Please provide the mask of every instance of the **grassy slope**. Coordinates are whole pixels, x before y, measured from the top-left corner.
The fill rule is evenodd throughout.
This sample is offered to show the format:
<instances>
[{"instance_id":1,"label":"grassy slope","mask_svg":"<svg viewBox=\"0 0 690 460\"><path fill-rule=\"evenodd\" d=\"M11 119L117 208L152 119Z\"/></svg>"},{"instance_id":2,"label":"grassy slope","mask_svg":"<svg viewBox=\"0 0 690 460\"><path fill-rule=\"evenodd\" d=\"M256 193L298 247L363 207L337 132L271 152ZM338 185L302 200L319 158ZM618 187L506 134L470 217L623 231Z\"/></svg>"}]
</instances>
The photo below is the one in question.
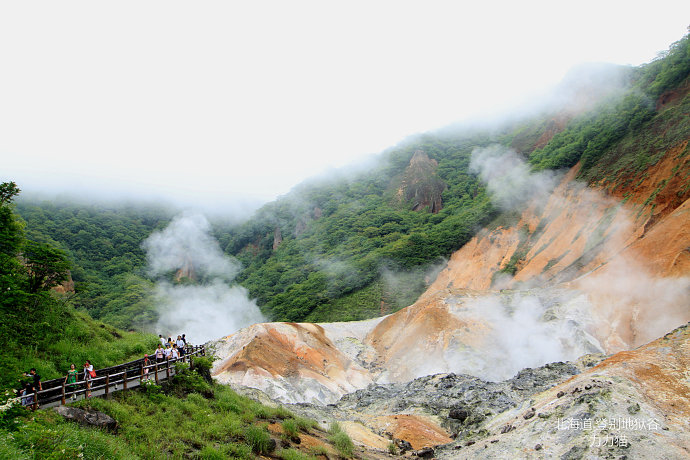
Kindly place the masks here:
<instances>
[{"instance_id":1,"label":"grassy slope","mask_svg":"<svg viewBox=\"0 0 690 460\"><path fill-rule=\"evenodd\" d=\"M40 458L63 459L83 458L88 459L120 459L197 458L201 459L254 458L258 455L289 459L315 458L318 454L339 452L359 458L362 452L354 452L351 441L340 439L328 442L328 434L318 429L315 422L295 416L282 407L271 408L239 395L228 387L210 383L202 376L204 372L185 368L164 387L153 385L138 390L116 394L110 399L96 399L76 403L78 407L100 411L113 417L118 422L118 430L113 433L65 421L52 410L40 411L33 413L20 408L0 416L0 458L25 459ZM313 440L320 440L308 447L298 445L300 436L309 436ZM201 367L208 370L211 361L207 360Z\"/></svg>"}]
</instances>

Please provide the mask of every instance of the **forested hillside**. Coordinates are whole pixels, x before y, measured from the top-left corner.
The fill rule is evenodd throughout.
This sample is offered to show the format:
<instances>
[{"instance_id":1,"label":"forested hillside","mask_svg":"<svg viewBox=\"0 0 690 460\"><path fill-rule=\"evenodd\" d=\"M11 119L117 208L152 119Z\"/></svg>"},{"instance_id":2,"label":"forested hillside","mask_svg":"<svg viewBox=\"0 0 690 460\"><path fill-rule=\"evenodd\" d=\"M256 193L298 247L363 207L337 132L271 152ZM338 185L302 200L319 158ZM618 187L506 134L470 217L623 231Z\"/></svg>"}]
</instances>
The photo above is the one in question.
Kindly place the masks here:
<instances>
[{"instance_id":1,"label":"forested hillside","mask_svg":"<svg viewBox=\"0 0 690 460\"><path fill-rule=\"evenodd\" d=\"M227 251L240 259L245 267L239 278L272 319L320 321L361 319L392 311L412 303L425 287L425 280L431 278L434 266L468 241L480 227L508 223L511 216L499 213L491 204L484 188L469 168L470 155L475 148L495 144L513 147L537 169L561 169L582 162L581 177L594 183L625 168L643 168L655 161L655 157L687 134L687 102L672 111L661 110L665 98L671 98L674 90L686 86L690 67L689 41L686 37L673 45L666 54L648 65L626 70L625 87L602 92L595 88L581 88L579 97L601 96L592 109L576 111L566 105L523 120L503 123L500 128L456 132L452 129L416 136L383 153L378 164L364 172L348 174L302 184L284 197L263 207L251 220L222 237ZM422 150L438 167L429 173L429 180L440 180L446 185L441 195L442 209L423 208L398 197L406 195L404 188L413 155ZM650 128L655 136L637 137L643 127Z\"/></svg>"},{"instance_id":2,"label":"forested hillside","mask_svg":"<svg viewBox=\"0 0 690 460\"><path fill-rule=\"evenodd\" d=\"M141 245L151 232L168 224L173 214L172 210L151 207L91 205L18 200L17 211L27 223L27 236L33 240L49 243L62 249L74 263L71 272L75 292L71 299L75 306L86 309L93 318L101 319L118 327L129 329L141 329L156 319L150 295L153 284L146 277L146 255Z\"/></svg>"}]
</instances>

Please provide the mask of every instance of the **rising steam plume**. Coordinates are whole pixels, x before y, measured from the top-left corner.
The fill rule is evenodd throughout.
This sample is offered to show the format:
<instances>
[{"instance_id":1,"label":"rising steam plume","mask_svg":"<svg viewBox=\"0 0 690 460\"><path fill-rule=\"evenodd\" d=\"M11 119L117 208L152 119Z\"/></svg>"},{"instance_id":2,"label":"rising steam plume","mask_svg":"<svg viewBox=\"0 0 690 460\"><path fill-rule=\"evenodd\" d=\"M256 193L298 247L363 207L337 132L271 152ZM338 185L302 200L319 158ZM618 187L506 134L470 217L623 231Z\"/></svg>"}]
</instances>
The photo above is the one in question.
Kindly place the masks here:
<instances>
[{"instance_id":1,"label":"rising steam plume","mask_svg":"<svg viewBox=\"0 0 690 460\"><path fill-rule=\"evenodd\" d=\"M583 209L611 209L616 211L614 222L608 229L602 248L596 248L603 262L590 272L577 278L564 276L570 283L555 288L556 279L549 280L536 277L526 284L507 283L508 287L523 289L510 298L498 293L484 296L466 303L462 314L478 314L492 330L486 337L485 350L493 350L484 359L467 355L457 364L468 372L494 379L507 378L523 367L541 365L551 361L572 360L584 353L598 351L610 353L640 346L687 322L690 318L690 278L660 278L650 274L640 261L624 254L633 225L633 218L621 204L584 184L571 183L563 194L557 185L562 175L548 171L533 173L519 154L500 145L474 149L471 160L471 168L484 182L495 204L505 211L522 211L531 206L535 209L543 209L547 204L553 216L571 212L576 205ZM573 212L571 223L579 228L594 228L600 218L596 213L584 215ZM578 204L570 200L577 196Z\"/></svg>"},{"instance_id":2,"label":"rising steam plume","mask_svg":"<svg viewBox=\"0 0 690 460\"><path fill-rule=\"evenodd\" d=\"M158 279L155 292L159 316L157 331L165 335L175 335L183 333L194 343L201 343L233 333L243 327L265 320L255 302L249 299L247 289L232 283L240 268L240 263L222 252L217 242L210 234L210 224L202 214L186 213L176 217L164 230L152 234L143 244L146 251L150 275ZM173 277L184 282L175 285Z\"/></svg>"}]
</instances>

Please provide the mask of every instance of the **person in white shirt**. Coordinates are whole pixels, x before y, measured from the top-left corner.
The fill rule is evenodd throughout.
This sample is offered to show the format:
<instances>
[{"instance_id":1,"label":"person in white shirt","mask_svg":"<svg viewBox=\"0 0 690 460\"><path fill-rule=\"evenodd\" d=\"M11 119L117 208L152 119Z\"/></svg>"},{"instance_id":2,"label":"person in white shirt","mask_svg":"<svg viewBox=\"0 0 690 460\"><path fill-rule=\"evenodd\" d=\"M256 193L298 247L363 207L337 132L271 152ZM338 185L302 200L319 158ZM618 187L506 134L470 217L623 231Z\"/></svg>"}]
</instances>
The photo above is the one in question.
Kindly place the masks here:
<instances>
[{"instance_id":1,"label":"person in white shirt","mask_svg":"<svg viewBox=\"0 0 690 460\"><path fill-rule=\"evenodd\" d=\"M176 343L178 351L181 357L185 355L185 351L184 346L185 348L185 343L182 339L180 335L178 335L177 338Z\"/></svg>"},{"instance_id":2,"label":"person in white shirt","mask_svg":"<svg viewBox=\"0 0 690 460\"><path fill-rule=\"evenodd\" d=\"M172 349L169 344L164 350L164 352L166 359L170 359L172 353Z\"/></svg>"},{"instance_id":3,"label":"person in white shirt","mask_svg":"<svg viewBox=\"0 0 690 460\"><path fill-rule=\"evenodd\" d=\"M171 359L178 359L180 356L177 347L176 343L175 345L173 345L171 352Z\"/></svg>"}]
</instances>

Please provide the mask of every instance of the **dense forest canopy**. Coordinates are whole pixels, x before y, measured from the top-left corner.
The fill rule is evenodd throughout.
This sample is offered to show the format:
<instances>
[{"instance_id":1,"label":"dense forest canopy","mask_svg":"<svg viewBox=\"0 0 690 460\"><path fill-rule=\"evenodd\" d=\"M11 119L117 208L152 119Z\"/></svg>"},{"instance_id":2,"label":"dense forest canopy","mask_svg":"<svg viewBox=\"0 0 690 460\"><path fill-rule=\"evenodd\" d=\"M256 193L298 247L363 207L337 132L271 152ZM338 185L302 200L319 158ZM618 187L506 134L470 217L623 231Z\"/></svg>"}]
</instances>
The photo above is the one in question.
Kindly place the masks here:
<instances>
[{"instance_id":1,"label":"dense forest canopy","mask_svg":"<svg viewBox=\"0 0 690 460\"><path fill-rule=\"evenodd\" d=\"M257 301L271 320L318 321L363 319L396 310L414 302L445 258L468 241L481 227L503 224L510 217L493 206L485 188L468 166L474 148L497 144L513 148L536 169L563 169L581 163L581 178L593 182L629 168L643 168L653 163L661 152L687 135L687 97L676 110L659 111L657 103L668 93L687 84L690 71L689 41L687 35L652 63L636 68L617 69L617 77L627 85L602 92L601 88L580 88L590 99L597 94L597 105L586 110L568 112L566 107L552 107L526 117L511 119L491 128L451 128L412 137L379 155L378 161L356 171L312 179L295 187L290 193L262 207L250 219L239 225L214 223L214 235L227 253L242 261L243 268L237 279ZM71 274L76 291L70 302L94 316L124 328L139 329L154 322L157 315L151 295L153 285L146 272L146 257L141 244L152 232L165 226L174 215L168 210L42 202L18 200L16 210L26 222L13 221L16 228L25 227L28 239L61 250L73 264ZM410 161L417 150L426 154L429 162L424 168L442 206L434 209L414 206L404 188L411 182ZM555 118L567 122L552 134ZM11 231L2 244L13 245Z\"/></svg>"}]
</instances>

